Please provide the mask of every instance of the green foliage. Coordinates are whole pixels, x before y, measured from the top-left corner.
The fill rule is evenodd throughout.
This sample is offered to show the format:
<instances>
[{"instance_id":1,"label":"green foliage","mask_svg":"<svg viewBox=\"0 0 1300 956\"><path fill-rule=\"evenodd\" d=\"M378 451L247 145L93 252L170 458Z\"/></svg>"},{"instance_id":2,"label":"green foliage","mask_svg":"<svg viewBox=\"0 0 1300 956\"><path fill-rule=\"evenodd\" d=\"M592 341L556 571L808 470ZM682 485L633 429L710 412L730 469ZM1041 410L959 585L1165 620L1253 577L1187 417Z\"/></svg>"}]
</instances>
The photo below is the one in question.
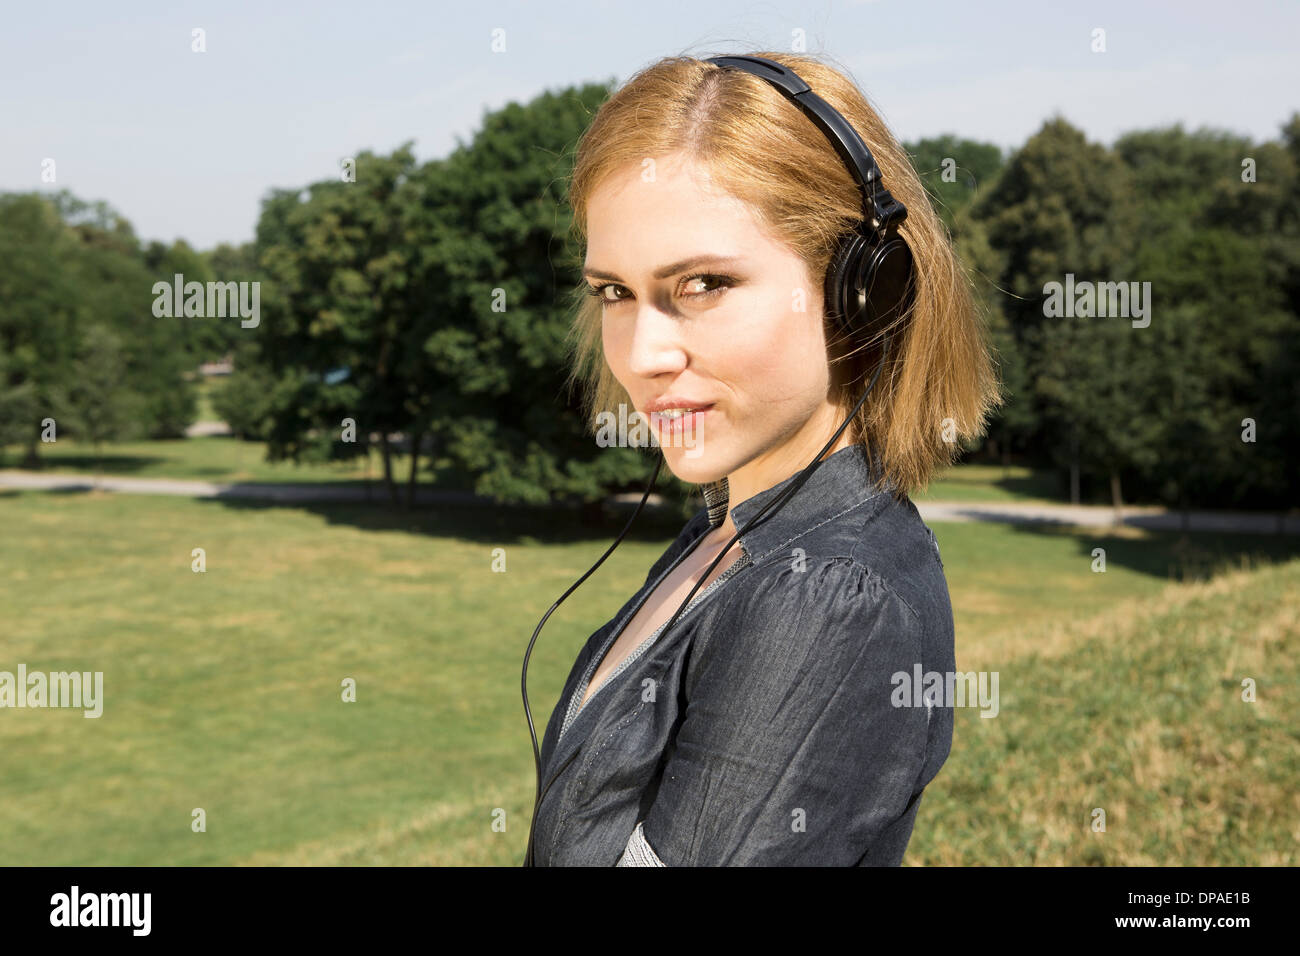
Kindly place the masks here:
<instances>
[{"instance_id":1,"label":"green foliage","mask_svg":"<svg viewBox=\"0 0 1300 956\"><path fill-rule=\"evenodd\" d=\"M931 197L934 208L951 231L957 216L972 203L980 191L995 181L1003 166L1002 150L995 145L946 134L904 144L913 165Z\"/></svg>"},{"instance_id":2,"label":"green foliage","mask_svg":"<svg viewBox=\"0 0 1300 956\"><path fill-rule=\"evenodd\" d=\"M265 440L270 461L343 461L368 455L373 435L391 465L394 433L418 448L412 475L494 496L502 502L594 501L612 492L641 489L653 463L639 450L598 448L581 421L579 396L566 391L567 341L580 269L565 194L574 146L609 89L595 84L542 95L485 115L478 133L443 158L417 164L409 142L386 156L362 150L355 158L356 181L330 180L267 194L253 243L198 252L183 242L141 244L128 223L103 202L85 202L67 193L0 195L0 443L21 444L34 461L39 423L76 380L89 328L109 329L121 350L125 409L142 435L179 436L196 412L186 375L200 362L234 355L236 374L216 391L215 407L241 437ZM1088 498L1102 484L1122 495L1180 506L1288 506L1300 476L1300 136L1300 114L1291 116L1277 141L1257 143L1230 132L1173 128L1130 132L1110 147L1094 143L1057 115L1006 158L997 146L945 135L906 146L971 278L997 360L1006 401L990 424L985 452L1077 474ZM219 318L155 318L150 310L152 286L179 273L188 281L259 281L264 322L253 329ZM1045 288L1069 276L1081 282L1150 285L1151 325L1135 329L1126 317L1048 315ZM346 423L355 423L356 441L344 441ZM69 435L85 423L68 419Z\"/></svg>"},{"instance_id":3,"label":"green foliage","mask_svg":"<svg viewBox=\"0 0 1300 956\"><path fill-rule=\"evenodd\" d=\"M234 435L240 439L263 441L268 438L272 425L272 411L271 398L277 380L263 368L253 363L237 363L235 369L229 377L213 385L210 397L213 410L231 429Z\"/></svg>"},{"instance_id":4,"label":"green foliage","mask_svg":"<svg viewBox=\"0 0 1300 956\"><path fill-rule=\"evenodd\" d=\"M1001 314L992 331L1000 352L1014 357L1003 369L1011 399L990 428L992 434L1016 434L1020 445L1089 476L1183 507L1286 505L1296 481L1295 346L1300 323L1295 292L1300 286L1300 231L1296 227L1294 150L1213 131L1186 134L1181 127L1129 134L1112 149L1092 143L1062 119L1054 118L1012 156L993 188L980 195L970 209L1000 257ZM1049 316L1043 308L1047 283L1063 283L1069 273L1078 281L1150 284L1150 325L1137 329L1124 317ZM1259 439L1251 444L1240 439L1245 419L1259 421ZM1258 167L1258 182L1242 182L1243 161L1250 156Z\"/></svg>"},{"instance_id":5,"label":"green foliage","mask_svg":"<svg viewBox=\"0 0 1300 956\"><path fill-rule=\"evenodd\" d=\"M356 182L324 182L272 194L265 202L255 250L270 287L262 302L273 319L256 337L256 361L278 379L270 413L271 455L299 460L333 441L332 455L359 453L365 442L347 448L332 438L349 417L363 434L401 432L413 441L427 435L434 443L440 481L463 484L503 501L542 502L569 495L593 499L608 493L611 463L621 463L618 480L640 478L645 468L636 454L604 456L583 430L576 399L564 394L566 335L571 317L569 292L579 281L562 192L571 168L570 151L607 88L590 86L564 94L545 93L526 106L514 104L486 117L481 132L446 158L417 166L408 143L386 158L362 151L356 158Z\"/></svg>"},{"instance_id":6,"label":"green foliage","mask_svg":"<svg viewBox=\"0 0 1300 956\"><path fill-rule=\"evenodd\" d=\"M24 443L30 439L30 423L38 420L40 407L38 399L36 382L24 375L20 357L0 350L0 463L3 463L3 450L7 445Z\"/></svg>"},{"instance_id":7,"label":"green foliage","mask_svg":"<svg viewBox=\"0 0 1300 956\"><path fill-rule=\"evenodd\" d=\"M421 198L411 215L412 229L436 240L421 250L411 284L420 301L436 304L418 341L439 395L430 427L449 461L473 478L474 490L508 501L543 501L554 495L594 500L620 486L645 484L647 461L633 449L599 449L583 427L577 396L566 393L566 342L574 301L570 294L581 280L578 253L570 238L571 213L564 201L564 186L571 172L571 150L608 89L592 85L560 94L546 93L526 105L513 104L485 118L482 131L443 162L424 166L417 177Z\"/></svg>"},{"instance_id":8,"label":"green foliage","mask_svg":"<svg viewBox=\"0 0 1300 956\"><path fill-rule=\"evenodd\" d=\"M196 406L192 387L183 378L190 365L183 346L183 332L174 320L156 318L152 313L152 276L130 225L103 203L86 203L63 191L51 197L34 194L0 194L0 258L7 266L0 274L0 411L5 411L4 440L26 445L26 463L35 464L41 420L72 412L73 418L59 424L59 431L74 435L86 427L109 428L108 412L76 411L68 396L90 394L80 378L98 345L114 348L120 376L118 428L122 434L137 433L153 437L177 437L192 420Z\"/></svg>"},{"instance_id":9,"label":"green foliage","mask_svg":"<svg viewBox=\"0 0 1300 956\"><path fill-rule=\"evenodd\" d=\"M56 386L52 403L56 419L62 429L95 445L97 457L105 442L137 437L142 432L139 405L143 399L127 386L123 348L117 336L105 326L96 324L86 328L71 366L72 376L67 384Z\"/></svg>"},{"instance_id":10,"label":"green foliage","mask_svg":"<svg viewBox=\"0 0 1300 956\"><path fill-rule=\"evenodd\" d=\"M6 266L0 270L0 368L4 377L0 390L4 441L26 444L28 462L34 461L40 420L50 415L52 391L69 380L80 308L79 295L70 283L77 270L79 243L73 232L63 224L55 205L34 194L0 194L0 259Z\"/></svg>"}]
</instances>

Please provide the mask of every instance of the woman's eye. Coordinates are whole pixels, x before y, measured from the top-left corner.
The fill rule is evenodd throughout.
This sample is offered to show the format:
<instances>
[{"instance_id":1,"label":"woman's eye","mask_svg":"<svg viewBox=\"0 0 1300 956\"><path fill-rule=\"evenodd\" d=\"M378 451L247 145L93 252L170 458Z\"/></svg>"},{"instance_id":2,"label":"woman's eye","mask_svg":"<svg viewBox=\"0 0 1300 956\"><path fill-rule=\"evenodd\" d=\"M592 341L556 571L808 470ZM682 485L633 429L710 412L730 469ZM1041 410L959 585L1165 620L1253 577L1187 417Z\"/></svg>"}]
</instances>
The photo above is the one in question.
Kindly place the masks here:
<instances>
[{"instance_id":1,"label":"woman's eye","mask_svg":"<svg viewBox=\"0 0 1300 956\"><path fill-rule=\"evenodd\" d=\"M730 277L710 274L699 274L682 279L682 294L685 298L698 300L712 298L734 284ZM588 286L587 293L600 301L603 306L613 305L631 299L631 293L626 287L613 283L608 283L596 286ZM612 294L607 294L608 290L613 290ZM696 284L691 292L692 284Z\"/></svg>"},{"instance_id":2,"label":"woman's eye","mask_svg":"<svg viewBox=\"0 0 1300 956\"><path fill-rule=\"evenodd\" d=\"M709 274L702 274L688 277L683 282L688 288L693 283L700 283L703 287L696 286L696 291L686 293L686 297L691 299L712 298L734 284L732 279L726 276Z\"/></svg>"},{"instance_id":3,"label":"woman's eye","mask_svg":"<svg viewBox=\"0 0 1300 956\"><path fill-rule=\"evenodd\" d=\"M597 286L589 286L587 292L591 295L599 299L603 305L612 304L619 302L624 301L624 297L617 295L610 297L605 294L606 290L613 289L626 291L623 287L612 283L609 283Z\"/></svg>"}]
</instances>

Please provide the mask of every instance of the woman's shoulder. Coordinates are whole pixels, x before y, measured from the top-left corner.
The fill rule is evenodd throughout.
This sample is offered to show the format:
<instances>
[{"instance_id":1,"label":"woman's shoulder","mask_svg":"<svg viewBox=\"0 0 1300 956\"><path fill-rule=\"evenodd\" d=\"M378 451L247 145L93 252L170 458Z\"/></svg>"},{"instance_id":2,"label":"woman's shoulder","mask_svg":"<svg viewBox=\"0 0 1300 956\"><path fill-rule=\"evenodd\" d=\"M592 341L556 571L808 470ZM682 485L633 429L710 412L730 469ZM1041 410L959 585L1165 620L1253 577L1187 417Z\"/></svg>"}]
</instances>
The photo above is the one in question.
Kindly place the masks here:
<instances>
[{"instance_id":1,"label":"woman's shoulder","mask_svg":"<svg viewBox=\"0 0 1300 956\"><path fill-rule=\"evenodd\" d=\"M882 576L852 555L807 553L775 561L769 558L745 571L722 593L716 615L710 615L709 626L699 631L687 661L687 695L692 698L720 687L747 687L755 695L777 699L793 694L812 700L835 694L861 695L880 690L879 675L911 670L913 662L927 662L935 645L934 628Z\"/></svg>"},{"instance_id":2,"label":"woman's shoulder","mask_svg":"<svg viewBox=\"0 0 1300 956\"><path fill-rule=\"evenodd\" d=\"M776 621L786 625L798 624L802 629L817 630L833 621L839 623L852 619L863 619L878 613L880 604L894 601L910 616L916 616L909 601L895 589L889 580L856 555L845 549L821 549L811 540L804 546L796 541L785 554L769 554L747 571L743 584L730 593L732 611L752 624Z\"/></svg>"},{"instance_id":3,"label":"woman's shoulder","mask_svg":"<svg viewBox=\"0 0 1300 956\"><path fill-rule=\"evenodd\" d=\"M743 632L776 642L818 641L817 635L834 632L865 636L883 625L893 632L891 639L938 649L952 640L952 619L947 585L934 536L908 498L882 494L860 507L794 537L784 546L758 556L725 597L726 631ZM743 647L749 639L727 643Z\"/></svg>"},{"instance_id":4,"label":"woman's shoulder","mask_svg":"<svg viewBox=\"0 0 1300 956\"><path fill-rule=\"evenodd\" d=\"M895 595L920 618L944 609L949 597L937 540L908 496L880 493L834 518L803 530L781 548L759 557L752 577L757 587L780 587L801 582L788 574L812 574L802 581L804 591L823 581L814 591L858 594L880 592Z\"/></svg>"},{"instance_id":5,"label":"woman's shoulder","mask_svg":"<svg viewBox=\"0 0 1300 956\"><path fill-rule=\"evenodd\" d=\"M940 625L951 615L948 589L938 542L933 532L924 522L909 496L882 495L880 507L854 531L852 553L855 560L870 568L920 616L927 619L937 617Z\"/></svg>"}]
</instances>

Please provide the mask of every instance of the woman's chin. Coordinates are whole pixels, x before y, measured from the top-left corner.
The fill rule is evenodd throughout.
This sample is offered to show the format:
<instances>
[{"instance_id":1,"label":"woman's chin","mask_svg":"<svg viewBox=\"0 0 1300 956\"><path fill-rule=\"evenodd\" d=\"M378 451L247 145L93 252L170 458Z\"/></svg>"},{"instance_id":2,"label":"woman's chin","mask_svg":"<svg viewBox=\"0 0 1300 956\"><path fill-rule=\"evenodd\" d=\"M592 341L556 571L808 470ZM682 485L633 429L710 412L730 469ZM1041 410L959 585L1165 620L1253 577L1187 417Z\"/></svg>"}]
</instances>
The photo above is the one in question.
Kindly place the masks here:
<instances>
[{"instance_id":1,"label":"woman's chin","mask_svg":"<svg viewBox=\"0 0 1300 956\"><path fill-rule=\"evenodd\" d=\"M699 448L669 447L661 446L661 451L667 466L678 479L689 484L703 484L719 480L727 474L727 470L719 465L720 458Z\"/></svg>"}]
</instances>

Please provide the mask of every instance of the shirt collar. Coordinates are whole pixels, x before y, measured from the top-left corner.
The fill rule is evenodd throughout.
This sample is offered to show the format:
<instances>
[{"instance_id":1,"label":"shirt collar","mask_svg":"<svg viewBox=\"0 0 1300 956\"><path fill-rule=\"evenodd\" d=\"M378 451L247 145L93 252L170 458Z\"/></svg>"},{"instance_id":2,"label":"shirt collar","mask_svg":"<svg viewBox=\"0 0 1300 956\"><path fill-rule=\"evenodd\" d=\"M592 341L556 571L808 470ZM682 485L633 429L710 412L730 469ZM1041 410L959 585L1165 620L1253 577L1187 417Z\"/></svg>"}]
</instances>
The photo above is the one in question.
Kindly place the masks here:
<instances>
[{"instance_id":1,"label":"shirt collar","mask_svg":"<svg viewBox=\"0 0 1300 956\"><path fill-rule=\"evenodd\" d=\"M882 478L877 454L875 463L869 465L864 447L858 442L822 460L799 489L792 494L783 505L774 506L754 527L741 533L739 539L745 553L753 557L780 546L820 522L893 488L887 478L877 487ZM729 507L734 525L740 529L773 499L781 495L799 476L801 469L780 482L733 506L729 503L729 488L727 476L702 485L710 526L716 528L721 524Z\"/></svg>"}]
</instances>

